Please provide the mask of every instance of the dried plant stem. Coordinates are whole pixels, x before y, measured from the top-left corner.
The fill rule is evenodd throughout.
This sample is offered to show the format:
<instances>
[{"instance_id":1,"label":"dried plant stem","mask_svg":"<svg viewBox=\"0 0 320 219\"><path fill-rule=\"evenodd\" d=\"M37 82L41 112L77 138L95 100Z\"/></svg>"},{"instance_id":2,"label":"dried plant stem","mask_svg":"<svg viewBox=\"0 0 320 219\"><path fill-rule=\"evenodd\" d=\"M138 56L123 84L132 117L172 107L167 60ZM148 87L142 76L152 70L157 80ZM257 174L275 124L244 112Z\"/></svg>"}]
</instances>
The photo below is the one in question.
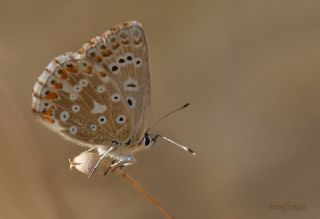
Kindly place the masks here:
<instances>
[{"instance_id":1,"label":"dried plant stem","mask_svg":"<svg viewBox=\"0 0 320 219\"><path fill-rule=\"evenodd\" d=\"M128 174L122 170L121 169L117 169L115 172L115 174L121 177L131 185L134 189L140 193L161 212L166 219L173 219L173 217L158 201L149 193L143 188L143 186L134 179Z\"/></svg>"}]
</instances>

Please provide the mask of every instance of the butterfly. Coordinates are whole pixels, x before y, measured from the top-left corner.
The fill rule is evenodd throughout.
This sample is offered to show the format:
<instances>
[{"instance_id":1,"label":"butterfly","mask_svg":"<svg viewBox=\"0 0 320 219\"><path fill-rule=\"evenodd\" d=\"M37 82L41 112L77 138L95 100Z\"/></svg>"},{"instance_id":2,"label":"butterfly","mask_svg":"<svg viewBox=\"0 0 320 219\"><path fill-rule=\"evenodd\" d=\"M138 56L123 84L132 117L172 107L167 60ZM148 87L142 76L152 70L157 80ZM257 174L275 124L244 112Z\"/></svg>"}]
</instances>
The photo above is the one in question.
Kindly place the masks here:
<instances>
[{"instance_id":1,"label":"butterfly","mask_svg":"<svg viewBox=\"0 0 320 219\"><path fill-rule=\"evenodd\" d=\"M148 132L159 120L149 126L150 112L151 105L149 64L148 59L148 48L146 36L142 25L136 21L130 21L115 26L99 36L93 38L86 43L76 52L68 52L53 59L41 74L33 87L32 96L32 109L44 124L67 139L75 143L89 148L89 151L94 150L101 156L100 161L105 157L112 158L114 161L111 167L117 167L130 165L136 162L133 153L148 148L154 144L159 137L169 141L194 155L192 150L158 134L152 134ZM167 114L163 118L174 112L187 106L188 104ZM98 161L91 175L99 164Z\"/></svg>"}]
</instances>

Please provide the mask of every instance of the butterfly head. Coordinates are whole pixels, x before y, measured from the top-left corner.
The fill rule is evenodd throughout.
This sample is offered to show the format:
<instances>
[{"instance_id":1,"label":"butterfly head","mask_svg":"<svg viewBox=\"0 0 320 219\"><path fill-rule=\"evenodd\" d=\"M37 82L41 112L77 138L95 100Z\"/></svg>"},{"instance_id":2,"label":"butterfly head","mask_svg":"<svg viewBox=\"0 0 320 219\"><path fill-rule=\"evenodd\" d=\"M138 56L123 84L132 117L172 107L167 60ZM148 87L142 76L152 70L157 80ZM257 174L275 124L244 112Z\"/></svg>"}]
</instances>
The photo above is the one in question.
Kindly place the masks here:
<instances>
[{"instance_id":1,"label":"butterfly head","mask_svg":"<svg viewBox=\"0 0 320 219\"><path fill-rule=\"evenodd\" d=\"M195 152L191 149L172 140L164 136L157 134L150 134L149 131L161 121L170 115L176 112L189 106L191 104L187 103L182 106L168 113L161 117L150 125L150 126L145 133L143 138L140 143L140 145L144 145L147 148L151 146L156 142L159 137L173 144L190 153L195 156Z\"/></svg>"},{"instance_id":2,"label":"butterfly head","mask_svg":"<svg viewBox=\"0 0 320 219\"><path fill-rule=\"evenodd\" d=\"M144 135L144 136L141 142L141 145L144 145L145 147L149 147L156 143L158 137L160 137L160 135L155 134L151 134L147 132Z\"/></svg>"}]
</instances>

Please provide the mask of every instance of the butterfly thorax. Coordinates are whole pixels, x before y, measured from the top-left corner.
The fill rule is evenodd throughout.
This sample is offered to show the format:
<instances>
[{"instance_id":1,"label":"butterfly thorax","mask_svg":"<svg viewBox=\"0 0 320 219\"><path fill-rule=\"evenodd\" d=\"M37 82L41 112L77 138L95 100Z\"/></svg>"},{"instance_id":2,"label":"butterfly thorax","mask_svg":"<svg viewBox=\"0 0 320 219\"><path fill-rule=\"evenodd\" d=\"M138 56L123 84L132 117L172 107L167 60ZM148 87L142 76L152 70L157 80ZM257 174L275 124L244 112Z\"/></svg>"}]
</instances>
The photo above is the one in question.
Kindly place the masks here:
<instances>
[{"instance_id":1,"label":"butterfly thorax","mask_svg":"<svg viewBox=\"0 0 320 219\"><path fill-rule=\"evenodd\" d=\"M110 156L118 160L119 158L120 160L122 156L130 156L134 154L139 151L145 150L147 149L154 144L159 136L160 135L155 134L145 133L143 137L138 144L131 144L131 143L130 139L128 142L122 144L118 142L114 141L112 145L104 145L106 146L100 145L95 147L99 154L103 154L107 151L112 147L114 148L113 150L109 152Z\"/></svg>"}]
</instances>

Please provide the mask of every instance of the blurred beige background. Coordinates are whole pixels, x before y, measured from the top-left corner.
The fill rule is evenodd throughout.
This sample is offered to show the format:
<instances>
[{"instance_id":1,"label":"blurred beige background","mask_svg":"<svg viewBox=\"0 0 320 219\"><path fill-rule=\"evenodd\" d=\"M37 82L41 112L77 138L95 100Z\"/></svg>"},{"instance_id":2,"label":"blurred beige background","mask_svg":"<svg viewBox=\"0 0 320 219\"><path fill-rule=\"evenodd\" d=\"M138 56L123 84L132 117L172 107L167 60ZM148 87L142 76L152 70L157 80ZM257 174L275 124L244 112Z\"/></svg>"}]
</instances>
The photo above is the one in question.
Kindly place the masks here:
<instances>
[{"instance_id":1,"label":"blurred beige background","mask_svg":"<svg viewBox=\"0 0 320 219\"><path fill-rule=\"evenodd\" d=\"M179 219L207 218L229 219L234 218L315 218L320 216L320 178L319 174L320 110L320 1L283 0L259 1L228 1L222 0L208 1L97 1L48 1L1 1L0 9L0 117L1 121L0 132L1 145L0 162L0 218L57 219L115 218L120 219L163 218L159 212L125 182L114 175L89 178L75 171L69 172L68 159L85 149L66 141L37 122L31 114L31 90L36 79L51 58L68 51L75 51L88 39L123 21L138 20L144 25L149 41L152 88L152 110L154 119L166 112L186 102L191 102L191 107L162 122L155 130L195 149L198 156L193 157L165 142L159 142L152 150L136 155L139 163L126 170ZM287 203L307 206L299 211L292 209L286 211L270 209L270 205L284 205Z\"/></svg>"}]
</instances>

